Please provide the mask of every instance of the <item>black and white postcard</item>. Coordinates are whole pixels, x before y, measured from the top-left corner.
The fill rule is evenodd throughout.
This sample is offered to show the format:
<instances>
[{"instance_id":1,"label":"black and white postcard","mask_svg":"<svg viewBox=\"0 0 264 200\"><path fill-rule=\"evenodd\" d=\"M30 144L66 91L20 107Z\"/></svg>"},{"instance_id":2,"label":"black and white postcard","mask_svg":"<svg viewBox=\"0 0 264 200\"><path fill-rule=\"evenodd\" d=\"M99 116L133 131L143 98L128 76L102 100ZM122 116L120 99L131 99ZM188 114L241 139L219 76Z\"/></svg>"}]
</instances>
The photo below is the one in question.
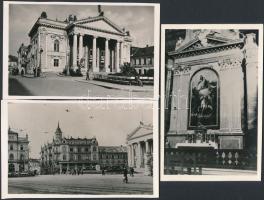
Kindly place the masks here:
<instances>
[{"instance_id":1,"label":"black and white postcard","mask_svg":"<svg viewBox=\"0 0 264 200\"><path fill-rule=\"evenodd\" d=\"M262 110L263 32L263 26L256 24L249 25L162 25L162 49L161 54L162 58L161 121L161 181L187 181L191 180L200 181L242 181L261 180Z\"/></svg>"},{"instance_id":2,"label":"black and white postcard","mask_svg":"<svg viewBox=\"0 0 264 200\"><path fill-rule=\"evenodd\" d=\"M71 101L10 100L2 102L1 160L2 166L2 198L74 198L97 197L103 198L108 197L158 197L159 184L158 155L158 127L157 102L131 101Z\"/></svg>"},{"instance_id":3,"label":"black and white postcard","mask_svg":"<svg viewBox=\"0 0 264 200\"><path fill-rule=\"evenodd\" d=\"M92 99L96 98L127 99L133 98L148 99L158 98L159 76L159 32L160 28L159 15L159 4L113 3L101 3L39 2L4 2L4 38L3 47L4 51L3 86L3 97L11 99L63 99L72 98Z\"/></svg>"}]
</instances>

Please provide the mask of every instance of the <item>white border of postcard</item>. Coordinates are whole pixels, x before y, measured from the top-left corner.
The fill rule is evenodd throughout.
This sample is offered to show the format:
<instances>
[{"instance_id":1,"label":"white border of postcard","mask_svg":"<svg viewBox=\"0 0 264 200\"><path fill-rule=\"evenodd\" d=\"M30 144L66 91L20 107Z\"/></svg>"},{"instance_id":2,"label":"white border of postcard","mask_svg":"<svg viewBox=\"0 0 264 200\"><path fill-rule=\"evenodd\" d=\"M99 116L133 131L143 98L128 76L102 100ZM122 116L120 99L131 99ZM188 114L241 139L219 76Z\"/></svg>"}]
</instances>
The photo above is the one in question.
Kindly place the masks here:
<instances>
[{"instance_id":1,"label":"white border of postcard","mask_svg":"<svg viewBox=\"0 0 264 200\"><path fill-rule=\"evenodd\" d=\"M2 178L1 182L2 188L2 198L158 198L159 196L159 149L158 116L158 101L149 102L138 100L118 100L120 101L113 100L91 101L49 101L41 100L37 101L31 100L2 100L1 103L2 110L1 115L1 151L2 175L1 173ZM129 105L134 104L145 104L152 105L153 111L153 194L147 195L149 194L134 194L120 195L116 194L110 195L82 195L70 194L64 195L58 194L8 194L8 166L5 164L8 163L8 150L7 152L8 144L8 132L7 134L8 126L8 103L13 103L22 104L26 103L33 104L38 104L42 103L49 104L85 104L89 105L94 104L99 104L103 105L108 104L125 104Z\"/></svg>"},{"instance_id":2,"label":"white border of postcard","mask_svg":"<svg viewBox=\"0 0 264 200\"><path fill-rule=\"evenodd\" d=\"M201 24L166 24L162 24L161 29L161 109L161 113L160 118L161 122L160 124L161 142L160 149L161 147L160 156L160 177L161 181L261 181L261 175L262 141L262 92L263 60L263 24ZM254 29L259 30L259 41L258 64L258 112L258 139L257 144L258 148L257 150L258 154L257 159L257 171L256 175L241 176L229 175L219 175L215 176L211 175L165 175L164 172L164 134L164 122L165 90L165 30L168 29L213 29Z\"/></svg>"},{"instance_id":3,"label":"white border of postcard","mask_svg":"<svg viewBox=\"0 0 264 200\"><path fill-rule=\"evenodd\" d=\"M19 96L9 95L8 88L8 65L9 43L8 45L9 37L9 4L38 4L61 5L104 5L121 6L119 5L128 6L150 6L154 8L154 55L154 79L153 96L152 98L136 97L132 97L133 99L137 99L158 100L159 96L159 65L160 31L160 4L150 3L115 3L93 2L86 3L82 2L30 2L16 1L18 2L12 1L4 1L3 8L3 49L6 49L3 52L3 99L132 99L128 97L113 97L101 96L97 97L79 96Z\"/></svg>"}]
</instances>

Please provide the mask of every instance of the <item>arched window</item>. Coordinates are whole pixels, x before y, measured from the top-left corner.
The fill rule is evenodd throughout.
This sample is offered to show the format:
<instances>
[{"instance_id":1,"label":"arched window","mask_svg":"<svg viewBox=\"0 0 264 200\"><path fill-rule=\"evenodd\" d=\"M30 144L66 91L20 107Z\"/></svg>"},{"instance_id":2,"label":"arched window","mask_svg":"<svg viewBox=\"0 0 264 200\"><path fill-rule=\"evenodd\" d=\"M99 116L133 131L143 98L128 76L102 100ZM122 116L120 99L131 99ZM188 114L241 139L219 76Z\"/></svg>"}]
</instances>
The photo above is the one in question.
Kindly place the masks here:
<instances>
[{"instance_id":1,"label":"arched window","mask_svg":"<svg viewBox=\"0 0 264 200\"><path fill-rule=\"evenodd\" d=\"M24 155L22 153L20 156L20 160L24 160Z\"/></svg>"},{"instance_id":2,"label":"arched window","mask_svg":"<svg viewBox=\"0 0 264 200\"><path fill-rule=\"evenodd\" d=\"M10 150L13 150L13 145L11 143L10 148Z\"/></svg>"},{"instance_id":3,"label":"arched window","mask_svg":"<svg viewBox=\"0 0 264 200\"><path fill-rule=\"evenodd\" d=\"M14 160L14 155L11 153L9 156L9 160Z\"/></svg>"},{"instance_id":4,"label":"arched window","mask_svg":"<svg viewBox=\"0 0 264 200\"><path fill-rule=\"evenodd\" d=\"M59 52L59 42L60 41L56 40L54 42L54 50L55 52Z\"/></svg>"},{"instance_id":5,"label":"arched window","mask_svg":"<svg viewBox=\"0 0 264 200\"><path fill-rule=\"evenodd\" d=\"M63 160L66 160L66 155L64 153L63 158Z\"/></svg>"},{"instance_id":6,"label":"arched window","mask_svg":"<svg viewBox=\"0 0 264 200\"><path fill-rule=\"evenodd\" d=\"M196 72L192 77L190 81L190 99L189 97L190 104L188 125L189 129L195 129L200 126L203 126L207 128L219 128L219 80L218 76L214 70L208 68L204 68Z\"/></svg>"},{"instance_id":7,"label":"arched window","mask_svg":"<svg viewBox=\"0 0 264 200\"><path fill-rule=\"evenodd\" d=\"M95 147L93 147L93 151L97 151L97 148Z\"/></svg>"},{"instance_id":8,"label":"arched window","mask_svg":"<svg viewBox=\"0 0 264 200\"><path fill-rule=\"evenodd\" d=\"M20 150L24 150L23 145L21 145L20 148Z\"/></svg>"}]
</instances>

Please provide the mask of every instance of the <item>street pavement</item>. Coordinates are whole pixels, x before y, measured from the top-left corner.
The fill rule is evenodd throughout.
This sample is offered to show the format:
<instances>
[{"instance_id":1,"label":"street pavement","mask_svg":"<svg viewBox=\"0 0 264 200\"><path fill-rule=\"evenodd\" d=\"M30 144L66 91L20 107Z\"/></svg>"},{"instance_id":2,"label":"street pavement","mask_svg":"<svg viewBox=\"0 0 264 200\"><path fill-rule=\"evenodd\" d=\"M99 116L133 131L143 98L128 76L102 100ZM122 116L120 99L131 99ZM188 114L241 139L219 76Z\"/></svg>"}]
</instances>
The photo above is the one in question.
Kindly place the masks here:
<instances>
[{"instance_id":1,"label":"street pavement","mask_svg":"<svg viewBox=\"0 0 264 200\"><path fill-rule=\"evenodd\" d=\"M95 195L102 194L100 195L107 194L121 195L130 194L153 194L153 177L145 176L141 174L137 174L133 177L128 176L128 183L123 183L123 178L122 174L108 175L103 176L100 174L86 174L82 175L41 175L33 177L8 178L8 189L9 194L88 194Z\"/></svg>"},{"instance_id":2,"label":"street pavement","mask_svg":"<svg viewBox=\"0 0 264 200\"><path fill-rule=\"evenodd\" d=\"M14 76L10 75L9 80L9 95L34 96L61 96L86 97L115 98L153 98L153 89L152 91L148 85L146 90L141 89L135 90L123 90L118 88L110 87L106 87L105 84L94 84L94 82L84 81L86 77L64 77L58 76L54 73L45 73L43 77L32 78L28 77ZM132 89L137 86L131 86Z\"/></svg>"}]
</instances>

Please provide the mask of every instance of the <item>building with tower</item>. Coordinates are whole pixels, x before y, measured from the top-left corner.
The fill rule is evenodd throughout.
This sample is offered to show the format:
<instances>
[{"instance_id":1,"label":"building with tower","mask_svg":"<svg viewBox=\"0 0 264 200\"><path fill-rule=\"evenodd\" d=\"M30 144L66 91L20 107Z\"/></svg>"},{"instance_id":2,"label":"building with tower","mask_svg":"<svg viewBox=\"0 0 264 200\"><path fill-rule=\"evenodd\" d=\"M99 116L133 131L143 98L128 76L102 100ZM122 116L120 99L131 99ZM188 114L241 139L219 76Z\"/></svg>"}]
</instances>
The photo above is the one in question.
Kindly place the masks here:
<instances>
[{"instance_id":1,"label":"building with tower","mask_svg":"<svg viewBox=\"0 0 264 200\"><path fill-rule=\"evenodd\" d=\"M244 168L256 170L257 160L257 137L258 69L259 65L258 60L258 30L244 30L226 29L222 30L196 29L189 29L187 30L166 30L166 76L165 99L165 164L165 173L176 173L176 170L184 166L216 167L223 168Z\"/></svg>"},{"instance_id":2,"label":"building with tower","mask_svg":"<svg viewBox=\"0 0 264 200\"><path fill-rule=\"evenodd\" d=\"M41 147L41 157L40 162L41 170L41 174L61 173L71 172L75 170L76 172L81 171L95 169L99 170L101 166L102 167L125 166L127 165L127 154L126 147L120 146L99 146L96 138L82 138L64 137L61 129L59 124L59 122L52 141L52 142L46 144Z\"/></svg>"},{"instance_id":3,"label":"building with tower","mask_svg":"<svg viewBox=\"0 0 264 200\"><path fill-rule=\"evenodd\" d=\"M79 20L76 15L69 15L68 18L63 21L48 18L48 14L46 12L42 12L40 16L34 24L29 33L31 50L30 53L30 62L27 66L27 72L33 72L34 68L43 71L56 71L61 72L64 70L67 74L71 70L75 71L80 67L83 72L89 71L96 73L105 73L120 72L120 66L124 63L130 62L130 47L132 40L129 31L124 28L120 27L105 16L101 8L98 11L98 16L88 17Z\"/></svg>"}]
</instances>

